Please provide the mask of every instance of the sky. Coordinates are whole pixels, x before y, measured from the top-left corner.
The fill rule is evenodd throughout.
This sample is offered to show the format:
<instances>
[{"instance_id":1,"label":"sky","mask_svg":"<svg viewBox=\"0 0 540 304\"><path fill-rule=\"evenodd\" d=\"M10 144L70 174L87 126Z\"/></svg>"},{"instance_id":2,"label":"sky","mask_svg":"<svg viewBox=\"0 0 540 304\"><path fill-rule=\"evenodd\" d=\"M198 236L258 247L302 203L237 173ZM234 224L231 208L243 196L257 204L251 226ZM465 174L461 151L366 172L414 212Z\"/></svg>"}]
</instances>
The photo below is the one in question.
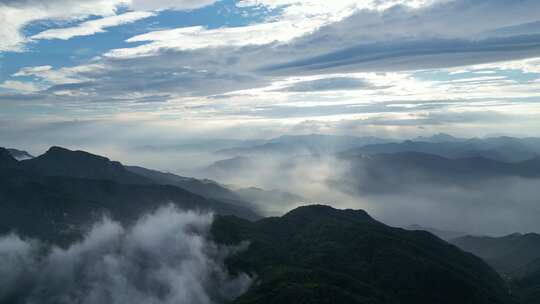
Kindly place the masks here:
<instances>
[{"instance_id":1,"label":"sky","mask_svg":"<svg viewBox=\"0 0 540 304\"><path fill-rule=\"evenodd\" d=\"M540 129L540 0L149 0L0 0L0 141L3 145L36 151L52 145L113 150L143 144L160 144L195 138L267 138L284 134L307 134L311 133L365 135L399 138L444 132L467 137L500 134L520 136L538 136Z\"/></svg>"}]
</instances>

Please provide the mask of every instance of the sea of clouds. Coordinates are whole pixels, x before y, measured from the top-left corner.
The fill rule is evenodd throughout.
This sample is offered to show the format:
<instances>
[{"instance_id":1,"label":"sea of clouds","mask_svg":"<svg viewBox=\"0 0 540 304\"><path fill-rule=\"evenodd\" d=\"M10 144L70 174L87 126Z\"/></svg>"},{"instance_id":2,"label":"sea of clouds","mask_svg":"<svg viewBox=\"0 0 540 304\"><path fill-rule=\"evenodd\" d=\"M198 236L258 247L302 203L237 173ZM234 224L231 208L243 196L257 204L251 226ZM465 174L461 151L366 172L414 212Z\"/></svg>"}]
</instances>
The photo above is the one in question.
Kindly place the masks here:
<instances>
[{"instance_id":1,"label":"sea of clouds","mask_svg":"<svg viewBox=\"0 0 540 304\"><path fill-rule=\"evenodd\" d=\"M205 304L226 302L244 293L252 283L252 278L246 274L230 275L224 263L225 258L248 246L244 243L236 247L220 246L209 239L209 232L213 219L213 215L180 211L169 205L141 218L134 225L127 227L106 218L95 224L82 240L66 248L43 243L37 240L26 240L15 234L0 237L0 302L29 303L71 303L98 304L104 303L121 304L143 303L152 304L181 303Z\"/></svg>"}]
</instances>

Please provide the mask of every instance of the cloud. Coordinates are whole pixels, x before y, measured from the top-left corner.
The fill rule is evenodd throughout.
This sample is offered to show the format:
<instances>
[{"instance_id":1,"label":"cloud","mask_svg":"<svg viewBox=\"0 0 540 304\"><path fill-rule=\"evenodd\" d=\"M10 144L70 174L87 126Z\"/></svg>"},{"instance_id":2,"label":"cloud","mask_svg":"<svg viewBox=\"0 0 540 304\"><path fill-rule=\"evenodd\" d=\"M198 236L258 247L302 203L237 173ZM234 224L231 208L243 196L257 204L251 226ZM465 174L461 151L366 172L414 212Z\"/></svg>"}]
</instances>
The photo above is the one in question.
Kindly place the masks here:
<instances>
[{"instance_id":1,"label":"cloud","mask_svg":"<svg viewBox=\"0 0 540 304\"><path fill-rule=\"evenodd\" d=\"M42 89L43 88L31 82L24 82L8 80L1 84L0 83L0 88L2 88L19 92L29 93L36 92Z\"/></svg>"},{"instance_id":2,"label":"cloud","mask_svg":"<svg viewBox=\"0 0 540 304\"><path fill-rule=\"evenodd\" d=\"M359 7L351 2L345 1L330 5L315 1L310 2L286 1L273 3L267 2L248 2L243 5L263 5L277 10L284 7L285 11L263 23L240 27L209 29L202 27L191 27L152 32L135 36L126 41L141 44L128 48L115 49L107 52L102 60L109 70L102 77L117 84L127 82L125 75L136 75L133 80L137 83L151 83L163 90L171 89L168 93L193 96L199 94L206 96L265 86L291 76L334 74L343 74L360 72L403 71L442 68L535 57L540 49L540 36L524 33L492 34L493 29L531 22L537 19L540 4L531 0L521 0L511 5L506 1L474 1L454 0L450 1L425 1L415 6L408 2L393 6L387 5L379 7L366 5ZM133 66L146 73L128 73ZM485 22L484 14L493 18L489 22ZM207 92L195 88L208 86ZM300 15L307 24L297 21ZM116 87L120 91L127 86L121 85ZM329 8L330 17L323 8ZM137 86L146 90L150 86ZM115 89L111 85L107 92Z\"/></svg>"},{"instance_id":3,"label":"cloud","mask_svg":"<svg viewBox=\"0 0 540 304\"><path fill-rule=\"evenodd\" d=\"M330 52L322 55L266 66L260 71L275 74L314 74L344 72L377 71L410 71L426 69L443 68L517 59L536 56L540 48L540 35L538 36L494 38L475 41L458 39L446 40L433 39L429 40L407 40L361 45Z\"/></svg>"},{"instance_id":4,"label":"cloud","mask_svg":"<svg viewBox=\"0 0 540 304\"><path fill-rule=\"evenodd\" d=\"M121 25L138 21L139 20L154 16L157 14L150 12L130 12L119 15L112 16L90 21L87 21L73 27L46 30L31 37L31 39L37 40L42 39L58 39L67 40L79 36L88 36L104 32L107 28Z\"/></svg>"},{"instance_id":5,"label":"cloud","mask_svg":"<svg viewBox=\"0 0 540 304\"><path fill-rule=\"evenodd\" d=\"M0 94L0 101L12 102L17 101L28 101L44 99L48 96L38 94L18 93L9 93L7 94Z\"/></svg>"},{"instance_id":6,"label":"cloud","mask_svg":"<svg viewBox=\"0 0 540 304\"><path fill-rule=\"evenodd\" d=\"M523 73L533 73L540 74L540 57L536 57L523 60L517 60L504 62L500 62L487 64L483 64L471 66L462 71L469 72L476 72L481 71L486 69L507 70L515 70L520 71Z\"/></svg>"},{"instance_id":7,"label":"cloud","mask_svg":"<svg viewBox=\"0 0 540 304\"><path fill-rule=\"evenodd\" d=\"M167 9L188 10L195 9L210 5L218 1L219 0L131 0L130 7L135 10L160 10Z\"/></svg>"},{"instance_id":8,"label":"cloud","mask_svg":"<svg viewBox=\"0 0 540 304\"><path fill-rule=\"evenodd\" d=\"M84 303L88 304L109 303L117 304L138 303L150 303L154 304L177 303L209 304L227 302L245 292L251 283L251 278L244 274L231 276L224 265L224 259L242 248L222 247L207 239L213 216L179 211L170 206L143 217L131 227L125 227L106 219L96 224L81 241L66 248L49 247L36 241L26 241L13 234L0 239L0 258L4 261L0 265L0 301L18 300L27 303Z\"/></svg>"},{"instance_id":9,"label":"cloud","mask_svg":"<svg viewBox=\"0 0 540 304\"><path fill-rule=\"evenodd\" d=\"M359 2L355 0L343 0L330 2L321 0L308 0L302 1L290 0L270 1L238 1L236 6L241 8L258 7L264 7L271 11L280 12L276 14L270 13L273 17L262 23L238 27L226 27L215 29L207 29L200 26L157 31L133 37L126 42L150 42L141 46L114 50L105 55L116 58L128 58L155 55L163 51L177 50L176 51L223 47L237 47L253 45L266 45L274 43L286 43L296 38L312 33L321 27L338 21L350 15L359 7L379 8L378 1Z\"/></svg>"},{"instance_id":10,"label":"cloud","mask_svg":"<svg viewBox=\"0 0 540 304\"><path fill-rule=\"evenodd\" d=\"M45 1L31 0L16 1L12 0L1 0L0 5L0 52L20 52L25 50L25 45L32 41L22 33L24 27L34 22L42 20L60 22L77 22L93 16L104 18L86 22L69 28L51 29L37 35L33 39L68 39L76 36L89 35L101 32L106 28L136 21L151 13L146 11L157 11L167 9L185 10L199 8L212 4L216 0L162 0L158 1L148 0L52 0ZM133 11L139 11L116 15L120 8L127 8Z\"/></svg>"},{"instance_id":11,"label":"cloud","mask_svg":"<svg viewBox=\"0 0 540 304\"><path fill-rule=\"evenodd\" d=\"M167 124L174 120L185 120L209 123L211 129L217 125L248 124L268 125L272 123L293 125L306 121L364 120L370 117L378 118L372 125L384 126L383 119L388 119L387 129L397 130L397 126L433 122L419 119L424 111L440 110L471 111L469 107L501 113L510 110L513 115L524 117L537 112L529 101L540 96L535 75L527 75L532 80L526 80L512 69L533 74L538 68L537 55L540 50L540 36L533 30L540 6L537 1L521 0L511 3L503 0L401 1L326 1L324 0L239 1L240 8L257 7L267 15L262 23L252 23L246 26L213 28L202 26L162 30L134 36L127 40L129 48L113 49L78 66L64 67L40 66L23 68L8 80L29 83L29 77L43 90L39 92L47 104L65 112L54 117L44 105L31 114L44 120L74 119L83 113L87 119L116 118L119 112L124 116L143 117ZM490 68L490 78L473 78L465 74L448 75L451 71L480 69ZM453 128L458 123L446 120L439 126ZM7 102L12 95L0 97ZM21 105L20 112L30 111Z\"/></svg>"},{"instance_id":12,"label":"cloud","mask_svg":"<svg viewBox=\"0 0 540 304\"><path fill-rule=\"evenodd\" d=\"M491 1L485 0L468 1L464 0L437 1L431 5L415 8L399 5L381 11L362 9L341 21L330 24L294 42L294 48L310 49L309 56L288 60L285 56L280 64L269 64L268 70L281 70L285 73L319 73L329 70L383 70L418 69L461 65L531 57L538 52L539 36L529 32L495 33L495 29L538 21L538 12L540 12L540 3L532 0L522 0L512 3L502 0Z\"/></svg>"},{"instance_id":13,"label":"cloud","mask_svg":"<svg viewBox=\"0 0 540 304\"><path fill-rule=\"evenodd\" d=\"M281 91L292 92L307 92L330 91L350 90L369 89L373 89L382 88L375 85L364 79L357 78L351 77L336 77L332 78L324 78L315 80L301 81L295 83L285 88Z\"/></svg>"},{"instance_id":14,"label":"cloud","mask_svg":"<svg viewBox=\"0 0 540 304\"><path fill-rule=\"evenodd\" d=\"M32 22L40 20L73 21L79 20L91 15L100 16L111 16L115 14L118 6L124 4L125 0L95 0L91 1L79 0L55 0L45 1L27 0L19 1L0 1L0 52L7 52L5 51L18 52L23 51L28 40L21 32L24 27Z\"/></svg>"},{"instance_id":15,"label":"cloud","mask_svg":"<svg viewBox=\"0 0 540 304\"><path fill-rule=\"evenodd\" d=\"M49 65L44 66L28 67L23 68L13 75L15 77L34 77L53 85L85 82L90 80L88 76L96 73L99 71L104 69L104 66L99 64L90 64L86 65L79 65L79 66L56 69Z\"/></svg>"},{"instance_id":16,"label":"cloud","mask_svg":"<svg viewBox=\"0 0 540 304\"><path fill-rule=\"evenodd\" d=\"M173 50L180 51L224 47L239 47L253 45L265 45L273 43L285 42L289 41L306 33L310 29L300 24L295 24L288 22L274 22L238 27L214 29L207 29L201 26L189 27L170 30L156 31L133 37L127 40L127 42L150 42L137 47L118 49L113 50L105 54L105 56L115 58L131 58L135 57L156 55L165 50Z\"/></svg>"}]
</instances>

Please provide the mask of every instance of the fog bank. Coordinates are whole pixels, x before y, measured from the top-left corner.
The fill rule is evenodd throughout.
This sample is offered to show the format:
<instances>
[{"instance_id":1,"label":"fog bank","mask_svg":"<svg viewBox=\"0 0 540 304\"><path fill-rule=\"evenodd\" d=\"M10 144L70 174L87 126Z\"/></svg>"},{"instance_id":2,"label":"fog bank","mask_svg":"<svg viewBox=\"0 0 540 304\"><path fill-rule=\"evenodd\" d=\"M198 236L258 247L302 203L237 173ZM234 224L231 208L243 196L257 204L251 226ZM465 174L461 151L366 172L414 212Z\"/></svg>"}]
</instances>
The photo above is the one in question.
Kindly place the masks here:
<instances>
[{"instance_id":1,"label":"fog bank","mask_svg":"<svg viewBox=\"0 0 540 304\"><path fill-rule=\"evenodd\" d=\"M138 303L160 304L175 303L206 304L226 302L242 294L250 286L252 279L246 274L231 276L224 265L224 260L248 244L233 248L218 245L209 240L208 235L213 215L179 211L169 205L141 218L132 227L125 227L106 218L95 224L81 241L65 248L43 244L36 240L26 240L14 234L0 237L0 302L37 303L125 304Z\"/></svg>"}]
</instances>

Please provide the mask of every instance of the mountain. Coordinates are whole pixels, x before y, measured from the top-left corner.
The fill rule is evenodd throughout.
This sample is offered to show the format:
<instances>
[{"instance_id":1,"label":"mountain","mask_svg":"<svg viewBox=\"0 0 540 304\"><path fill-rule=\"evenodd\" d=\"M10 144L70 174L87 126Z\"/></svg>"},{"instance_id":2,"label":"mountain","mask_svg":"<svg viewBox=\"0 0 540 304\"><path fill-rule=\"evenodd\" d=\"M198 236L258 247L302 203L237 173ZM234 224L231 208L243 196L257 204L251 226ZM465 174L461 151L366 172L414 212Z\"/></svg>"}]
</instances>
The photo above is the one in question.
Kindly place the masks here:
<instances>
[{"instance_id":1,"label":"mountain","mask_svg":"<svg viewBox=\"0 0 540 304\"><path fill-rule=\"evenodd\" d=\"M8 150L4 148L0 148L0 169L3 168L8 168L12 167L17 166L18 162L17 161L12 155L9 150Z\"/></svg>"},{"instance_id":2,"label":"mountain","mask_svg":"<svg viewBox=\"0 0 540 304\"><path fill-rule=\"evenodd\" d=\"M527 274L520 278L513 280L512 285L515 290L516 296L518 303L529 304L540 304L540 260L536 260L531 266Z\"/></svg>"},{"instance_id":3,"label":"mountain","mask_svg":"<svg viewBox=\"0 0 540 304\"><path fill-rule=\"evenodd\" d=\"M414 152L408 152L389 154L376 154L372 155L358 154L352 154L348 152L340 155L341 159L347 162L347 169L340 179L332 182L333 186L345 189L349 192L361 191L367 193L378 193L397 192L409 189L414 185L456 185L468 187L482 181L490 180L507 177L516 177L532 179L540 179L540 158L533 159L517 163L506 163L480 157L476 157L457 159L452 159L430 154Z\"/></svg>"},{"instance_id":4,"label":"mountain","mask_svg":"<svg viewBox=\"0 0 540 304\"><path fill-rule=\"evenodd\" d=\"M416 152L436 155L449 158L461 158L480 157L505 162L520 162L535 158L540 155L540 139L536 138L521 138L502 137L483 139L464 139L450 138L446 135L439 135L431 138L419 138L398 143L388 143L369 145L354 149L348 152L350 154L369 154L392 153Z\"/></svg>"},{"instance_id":5,"label":"mountain","mask_svg":"<svg viewBox=\"0 0 540 304\"><path fill-rule=\"evenodd\" d=\"M209 138L202 139L198 138L196 139L184 139L179 143L152 145L152 144L135 147L133 150L145 152L186 152L190 151L193 152L214 152L219 150L242 147L247 147L262 144L267 141L262 139L246 140L225 139Z\"/></svg>"},{"instance_id":6,"label":"mountain","mask_svg":"<svg viewBox=\"0 0 540 304\"><path fill-rule=\"evenodd\" d=\"M415 230L426 231L431 233L446 241L458 238L466 235L467 234L462 232L452 231L442 230L430 227L425 227L418 225L411 225L406 227L407 230Z\"/></svg>"},{"instance_id":7,"label":"mountain","mask_svg":"<svg viewBox=\"0 0 540 304\"><path fill-rule=\"evenodd\" d=\"M232 172L242 171L246 170L249 171L258 166L257 162L252 159L248 157L242 156L217 161L211 164L206 168L204 169L203 173L210 176L217 176L222 178L226 178Z\"/></svg>"},{"instance_id":8,"label":"mountain","mask_svg":"<svg viewBox=\"0 0 540 304\"><path fill-rule=\"evenodd\" d=\"M112 161L105 157L88 153L83 151L73 151L59 147L52 147L44 154L40 156L29 160L21 161L21 165L27 170L43 176L58 176L84 178L88 179L109 180L124 184L151 184L172 185L207 198L227 200L233 201L242 199L237 194L216 182L209 180L202 180L180 176L170 173L166 173L137 166L125 166L116 161Z\"/></svg>"},{"instance_id":9,"label":"mountain","mask_svg":"<svg viewBox=\"0 0 540 304\"><path fill-rule=\"evenodd\" d=\"M31 160L18 162L4 149L0 149L0 230L0 234L14 230L25 236L59 242L66 244L79 238L85 227L106 214L123 223L129 223L144 214L166 204L172 204L183 210L202 210L251 219L260 218L257 214L247 207L201 196L172 185L161 185L127 170L119 162L112 162L106 158L79 151L71 151L60 148L52 148L44 155Z\"/></svg>"},{"instance_id":10,"label":"mountain","mask_svg":"<svg viewBox=\"0 0 540 304\"><path fill-rule=\"evenodd\" d=\"M454 136L444 133L439 133L434 135L426 137L422 136L417 137L413 139L411 141L420 142L441 143L446 142L454 142L463 141L464 139L454 137Z\"/></svg>"},{"instance_id":11,"label":"mountain","mask_svg":"<svg viewBox=\"0 0 540 304\"><path fill-rule=\"evenodd\" d=\"M470 252L482 258L491 265L499 272L514 278L518 278L527 274L531 269L531 265L540 260L540 235L535 233L523 234L516 233L502 237L466 236L451 240L452 243L466 251Z\"/></svg>"},{"instance_id":12,"label":"mountain","mask_svg":"<svg viewBox=\"0 0 540 304\"><path fill-rule=\"evenodd\" d=\"M464 250L472 253L482 258L496 270L509 280L512 290L516 297L519 303L528 304L536 304L540 303L540 235L535 233L521 234L518 233L502 237L480 237L466 236L451 240L451 242Z\"/></svg>"},{"instance_id":13,"label":"mountain","mask_svg":"<svg viewBox=\"0 0 540 304\"><path fill-rule=\"evenodd\" d=\"M153 182L146 178L128 171L121 163L109 160L108 158L92 154L82 151L73 151L59 147L52 147L45 153L35 158L27 160L21 161L21 166L27 170L43 176L58 176L105 180L111 180L119 183L128 184L147 184Z\"/></svg>"},{"instance_id":14,"label":"mountain","mask_svg":"<svg viewBox=\"0 0 540 304\"><path fill-rule=\"evenodd\" d=\"M296 209L279 218L269 218L253 222L231 217L218 217L212 226L212 233L217 241L227 244L237 244L243 241L249 241L247 249L230 258L227 263L232 270L250 272L257 280L248 292L233 302L235 303L400 303L405 304L512 303L504 281L491 268L478 258L459 249L426 232L420 231L408 231L387 226L371 218L366 212L359 210L338 210L325 206L309 206Z\"/></svg>"},{"instance_id":15,"label":"mountain","mask_svg":"<svg viewBox=\"0 0 540 304\"><path fill-rule=\"evenodd\" d=\"M14 158L19 161L24 160L31 159L35 157L25 151L14 149L7 149Z\"/></svg>"},{"instance_id":16,"label":"mountain","mask_svg":"<svg viewBox=\"0 0 540 304\"><path fill-rule=\"evenodd\" d=\"M230 200L241 200L241 197L233 191L212 180L200 180L198 179L180 176L171 173L167 173L136 166L126 166L126 170L147 178L157 183L167 185L171 185L179 187L193 193L210 198Z\"/></svg>"},{"instance_id":17,"label":"mountain","mask_svg":"<svg viewBox=\"0 0 540 304\"><path fill-rule=\"evenodd\" d=\"M308 200L298 195L288 192L281 191L276 189L272 190L266 190L254 187L247 188L242 188L235 191L243 200L253 203L262 214L280 214L282 210L289 209L293 206L297 206L306 203Z\"/></svg>"},{"instance_id":18,"label":"mountain","mask_svg":"<svg viewBox=\"0 0 540 304\"><path fill-rule=\"evenodd\" d=\"M147 178L159 184L176 186L192 193L200 195L207 198L217 199L229 203L237 205L249 206L258 210L265 214L279 213L284 208L288 208L294 205L298 205L302 202L306 202L307 200L297 195L290 193L277 190L264 190L256 187L242 188L234 191L214 181L206 179L202 180L193 178L179 176L171 173L167 173L136 166L126 166L127 170Z\"/></svg>"},{"instance_id":19,"label":"mountain","mask_svg":"<svg viewBox=\"0 0 540 304\"><path fill-rule=\"evenodd\" d=\"M391 142L392 141L375 137L334 136L330 135L310 134L312 135L284 136L278 137L256 145L239 147L219 150L217 153L229 156L273 155L286 155L286 156L336 153L371 144L379 144Z\"/></svg>"}]
</instances>

